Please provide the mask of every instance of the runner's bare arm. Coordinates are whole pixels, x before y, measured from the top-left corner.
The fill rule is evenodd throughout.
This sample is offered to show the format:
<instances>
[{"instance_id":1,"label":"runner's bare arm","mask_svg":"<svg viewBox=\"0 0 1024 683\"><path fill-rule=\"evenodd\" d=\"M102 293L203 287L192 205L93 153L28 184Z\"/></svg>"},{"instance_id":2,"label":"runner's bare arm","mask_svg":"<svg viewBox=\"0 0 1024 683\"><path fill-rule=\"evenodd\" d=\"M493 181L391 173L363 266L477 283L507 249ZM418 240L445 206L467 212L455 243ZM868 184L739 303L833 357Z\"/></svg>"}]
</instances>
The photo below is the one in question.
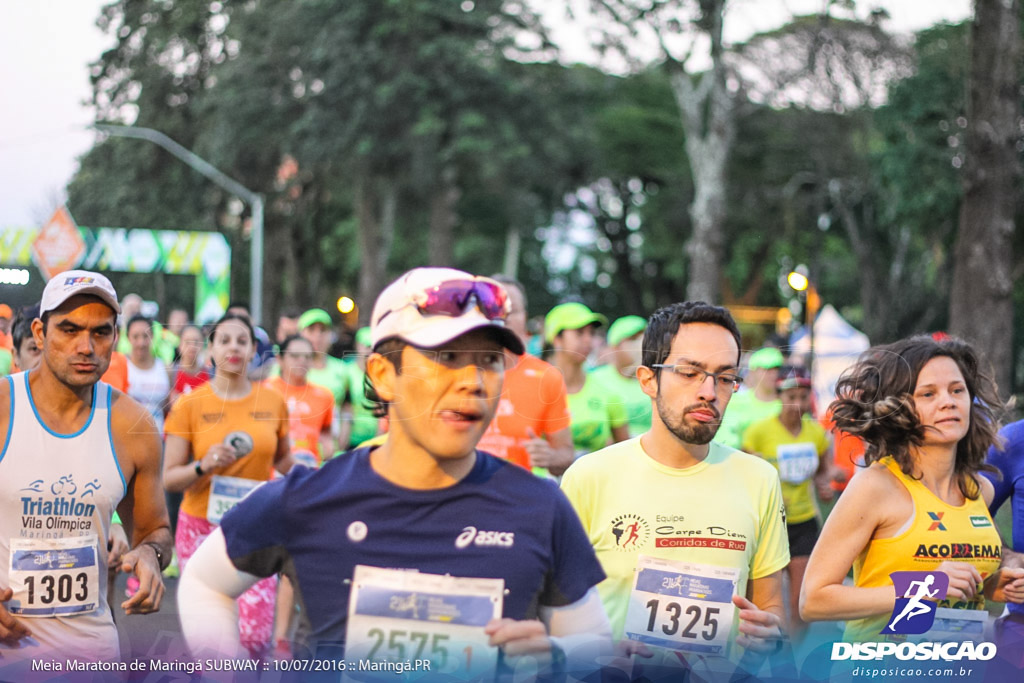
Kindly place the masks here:
<instances>
[{"instance_id":1,"label":"runner's bare arm","mask_svg":"<svg viewBox=\"0 0 1024 683\"><path fill-rule=\"evenodd\" d=\"M121 557L120 571L135 573L140 585L136 593L121 605L128 614L158 611L164 591L161 570L170 560L172 552L172 541L161 476L161 442L158 429L147 411L135 401L117 391L111 403L111 436L116 455L126 478L128 490L117 508L126 530L130 532L132 549Z\"/></svg>"},{"instance_id":2,"label":"runner's bare arm","mask_svg":"<svg viewBox=\"0 0 1024 683\"><path fill-rule=\"evenodd\" d=\"M4 606L0 604L0 642L10 645L15 645L23 638L31 635L31 631L27 626L24 621L18 619L11 615ZM5 588L0 588L0 603L8 602L13 596L13 591L9 587Z\"/></svg>"},{"instance_id":3,"label":"runner's bare arm","mask_svg":"<svg viewBox=\"0 0 1024 683\"><path fill-rule=\"evenodd\" d=\"M108 550L107 567L111 568L118 564L122 556L131 549L131 543L127 537L127 533L121 523L111 523L108 541Z\"/></svg>"},{"instance_id":4,"label":"runner's bare arm","mask_svg":"<svg viewBox=\"0 0 1024 683\"><path fill-rule=\"evenodd\" d=\"M746 598L760 610L774 614L781 620L785 620L785 601L783 591L783 584L782 571L780 570L766 576L750 580L747 585Z\"/></svg>"},{"instance_id":5,"label":"runner's bare arm","mask_svg":"<svg viewBox=\"0 0 1024 683\"><path fill-rule=\"evenodd\" d=\"M337 437L337 450L344 451L348 449L348 445L350 441L353 427L353 416L351 400L350 395L341 406L336 404L332 407L334 411L340 411L340 417L336 435L334 428L334 415L331 420L330 437ZM333 455L333 451L327 452L322 449L322 460L327 460Z\"/></svg>"},{"instance_id":6,"label":"runner's bare arm","mask_svg":"<svg viewBox=\"0 0 1024 683\"><path fill-rule=\"evenodd\" d=\"M177 593L178 607L183 634L190 652L196 657L208 651L222 657L235 658L246 656L239 639L237 605L236 598L258 581L259 577L237 570L231 562L221 528L217 528L199 547L186 565L181 577Z\"/></svg>"},{"instance_id":7,"label":"runner's bare arm","mask_svg":"<svg viewBox=\"0 0 1024 683\"><path fill-rule=\"evenodd\" d=\"M336 449L335 441L330 423L319 433L318 440L320 448L321 460L325 462L333 457ZM342 448L342 442L338 440L338 449ZM347 440L343 443L348 443Z\"/></svg>"},{"instance_id":8,"label":"runner's bare arm","mask_svg":"<svg viewBox=\"0 0 1024 683\"><path fill-rule=\"evenodd\" d=\"M191 443L183 437L171 434L165 436L164 453L163 478L166 490L172 492L182 492L202 476L195 471L195 463L190 461L191 449ZM199 463L204 472L208 472L213 466L213 454L209 454L199 459Z\"/></svg>"},{"instance_id":9,"label":"runner's bare arm","mask_svg":"<svg viewBox=\"0 0 1024 683\"><path fill-rule=\"evenodd\" d=\"M777 650L780 639L785 637L783 627L785 616L782 571L780 570L766 576L749 580L746 597L737 595L733 597L733 604L739 609L738 644L747 649L757 652L770 653Z\"/></svg>"},{"instance_id":10,"label":"runner's bare arm","mask_svg":"<svg viewBox=\"0 0 1024 683\"><path fill-rule=\"evenodd\" d=\"M572 463L574 459L574 452L571 434L571 430L567 428L560 430L543 438L537 435L532 428L527 428L528 441L524 443L524 448L530 456L531 462L534 466L547 468L554 475L561 475Z\"/></svg>"},{"instance_id":11,"label":"runner's bare arm","mask_svg":"<svg viewBox=\"0 0 1024 683\"><path fill-rule=\"evenodd\" d=\"M800 596L800 615L806 621L855 619L889 613L895 603L895 592L891 586L871 588L848 586L843 583L855 559L867 546L875 532L885 519L886 505L879 505L879 501L892 501L897 492L895 479L887 472L875 466L864 470L854 477L830 514L809 559ZM913 513L911 504L906 518Z\"/></svg>"},{"instance_id":12,"label":"runner's bare arm","mask_svg":"<svg viewBox=\"0 0 1024 683\"><path fill-rule=\"evenodd\" d=\"M1009 567L1003 566L985 581L984 591L986 599L1007 603L1024 603L1024 568Z\"/></svg>"},{"instance_id":13,"label":"runner's bare arm","mask_svg":"<svg viewBox=\"0 0 1024 683\"><path fill-rule=\"evenodd\" d=\"M287 474L295 464L291 454L291 446L289 437L286 435L278 439L277 449L274 458L274 466L276 470L282 474Z\"/></svg>"},{"instance_id":14,"label":"runner's bare arm","mask_svg":"<svg viewBox=\"0 0 1024 683\"><path fill-rule=\"evenodd\" d=\"M834 497L834 492L831 488L831 482L838 479L841 475L841 471L833 465L833 454L832 447L830 444L819 456L819 465L814 477L814 483L817 495L824 502L830 502Z\"/></svg>"},{"instance_id":15,"label":"runner's bare arm","mask_svg":"<svg viewBox=\"0 0 1024 683\"><path fill-rule=\"evenodd\" d=\"M1024 568L1024 553L1015 551L1005 544L1002 547L1002 566L1007 567L1011 567Z\"/></svg>"},{"instance_id":16,"label":"runner's bare arm","mask_svg":"<svg viewBox=\"0 0 1024 683\"><path fill-rule=\"evenodd\" d=\"M13 598L13 593L8 586L0 586L0 642L13 645L26 636L31 635L31 631L26 624L9 613L3 604ZM0 448L4 448L9 439L10 383L6 381L0 381L0 434L3 440L3 444Z\"/></svg>"},{"instance_id":17,"label":"runner's bare arm","mask_svg":"<svg viewBox=\"0 0 1024 683\"><path fill-rule=\"evenodd\" d=\"M616 427L612 427L612 443L616 443L624 441L630 438L628 425L624 424Z\"/></svg>"}]
</instances>

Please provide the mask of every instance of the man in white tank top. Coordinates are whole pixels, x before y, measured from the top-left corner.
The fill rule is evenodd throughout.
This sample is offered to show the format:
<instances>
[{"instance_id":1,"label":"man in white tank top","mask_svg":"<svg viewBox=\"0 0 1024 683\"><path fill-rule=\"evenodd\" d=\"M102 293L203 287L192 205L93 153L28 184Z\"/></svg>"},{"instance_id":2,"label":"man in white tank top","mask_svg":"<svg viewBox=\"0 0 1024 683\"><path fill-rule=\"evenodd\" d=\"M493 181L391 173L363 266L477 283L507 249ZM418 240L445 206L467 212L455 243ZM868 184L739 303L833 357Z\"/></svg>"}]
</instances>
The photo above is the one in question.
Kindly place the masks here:
<instances>
[{"instance_id":1,"label":"man in white tank top","mask_svg":"<svg viewBox=\"0 0 1024 683\"><path fill-rule=\"evenodd\" d=\"M106 599L108 535L112 514L116 508L130 534L133 548L119 558L109 558L122 571L134 573L141 583L138 592L120 606L129 614L157 611L164 591L160 572L170 559L171 539L160 473L160 441L151 417L139 404L99 380L108 367L116 338L117 297L107 277L86 271L69 271L55 276L46 286L32 334L44 357L37 369L0 379L0 679L13 680L33 660L117 661L120 655L118 637Z\"/></svg>"}]
</instances>

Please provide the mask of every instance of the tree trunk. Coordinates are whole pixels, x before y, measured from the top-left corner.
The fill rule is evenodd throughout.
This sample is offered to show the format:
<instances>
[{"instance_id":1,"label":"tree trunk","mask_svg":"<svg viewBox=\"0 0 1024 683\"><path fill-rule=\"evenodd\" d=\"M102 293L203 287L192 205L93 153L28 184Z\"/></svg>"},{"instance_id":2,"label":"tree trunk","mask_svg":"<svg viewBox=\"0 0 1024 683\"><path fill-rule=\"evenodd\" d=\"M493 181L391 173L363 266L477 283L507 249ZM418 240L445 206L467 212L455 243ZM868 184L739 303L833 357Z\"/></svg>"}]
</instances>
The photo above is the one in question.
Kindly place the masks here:
<instances>
[{"instance_id":1,"label":"tree trunk","mask_svg":"<svg viewBox=\"0 0 1024 683\"><path fill-rule=\"evenodd\" d=\"M358 301L360 326L369 324L373 305L378 294L387 283L386 267L394 235L397 204L397 193L394 183L387 179L376 179L364 176L357 183L355 191L361 267L360 271Z\"/></svg>"},{"instance_id":2,"label":"tree trunk","mask_svg":"<svg viewBox=\"0 0 1024 683\"><path fill-rule=\"evenodd\" d=\"M462 193L456 183L456 170L450 166L441 171L439 186L431 198L430 205L428 258L430 266L452 266L454 262L454 228L457 221L456 205Z\"/></svg>"},{"instance_id":3,"label":"tree trunk","mask_svg":"<svg viewBox=\"0 0 1024 683\"><path fill-rule=\"evenodd\" d=\"M693 233L686 246L689 263L688 299L720 304L724 239L723 234L726 210L726 174L729 155L736 135L735 102L726 85L726 66L723 59L722 34L723 1L709 0L703 4L704 19L702 23L711 42L712 67L697 80L682 69L682 65L674 63L676 70L671 79L674 96L682 114L681 118L686 137L686 147L693 177L695 196L690 208Z\"/></svg>"},{"instance_id":4,"label":"tree trunk","mask_svg":"<svg viewBox=\"0 0 1024 683\"><path fill-rule=\"evenodd\" d=\"M1016 147L1019 136L1020 107L1018 98L1020 45L1019 0L976 0L974 20L971 31L971 54L970 87L965 145L966 161L963 179L964 196L961 207L952 282L950 320L950 332L973 342L991 364L1002 396L1007 397L1011 389L1013 313L1012 242L1020 170Z\"/></svg>"},{"instance_id":5,"label":"tree trunk","mask_svg":"<svg viewBox=\"0 0 1024 683\"><path fill-rule=\"evenodd\" d=\"M517 228L510 226L506 233L505 251L503 262L502 273L507 276L514 278L518 278L518 273L521 250L521 234Z\"/></svg>"}]
</instances>

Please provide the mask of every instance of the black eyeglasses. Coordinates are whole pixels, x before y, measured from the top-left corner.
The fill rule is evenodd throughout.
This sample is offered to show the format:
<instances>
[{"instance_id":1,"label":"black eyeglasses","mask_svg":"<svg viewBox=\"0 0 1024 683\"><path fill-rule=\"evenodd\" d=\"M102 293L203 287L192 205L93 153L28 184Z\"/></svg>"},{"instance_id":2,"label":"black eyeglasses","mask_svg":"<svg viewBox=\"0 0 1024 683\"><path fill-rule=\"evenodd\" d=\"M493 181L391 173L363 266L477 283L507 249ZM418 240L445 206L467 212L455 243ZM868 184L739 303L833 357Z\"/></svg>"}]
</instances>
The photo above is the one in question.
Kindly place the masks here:
<instances>
[{"instance_id":1,"label":"black eyeglasses","mask_svg":"<svg viewBox=\"0 0 1024 683\"><path fill-rule=\"evenodd\" d=\"M713 373L696 366L688 364L655 364L649 367L670 370L687 385L701 385L709 377L713 378L715 389L722 393L730 393L739 390L741 378L738 374L731 372Z\"/></svg>"}]
</instances>

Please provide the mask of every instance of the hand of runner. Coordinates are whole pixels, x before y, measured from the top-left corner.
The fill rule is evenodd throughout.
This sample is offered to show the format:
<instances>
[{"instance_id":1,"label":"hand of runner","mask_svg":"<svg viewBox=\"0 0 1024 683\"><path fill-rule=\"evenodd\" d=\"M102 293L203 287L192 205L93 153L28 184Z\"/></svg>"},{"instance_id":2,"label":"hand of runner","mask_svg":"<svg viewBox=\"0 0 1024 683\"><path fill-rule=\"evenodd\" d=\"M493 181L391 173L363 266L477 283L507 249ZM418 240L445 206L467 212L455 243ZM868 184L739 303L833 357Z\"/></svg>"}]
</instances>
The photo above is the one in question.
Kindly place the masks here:
<instances>
[{"instance_id":1,"label":"hand of runner","mask_svg":"<svg viewBox=\"0 0 1024 683\"><path fill-rule=\"evenodd\" d=\"M550 443L545 439L537 435L533 429L528 427L527 432L528 440L522 445L529 455L533 466L546 468L557 467L562 467L568 465L563 460L562 454L557 450L551 447Z\"/></svg>"},{"instance_id":2,"label":"hand of runner","mask_svg":"<svg viewBox=\"0 0 1024 683\"><path fill-rule=\"evenodd\" d=\"M130 550L130 544L122 524L112 523L110 529L107 546L108 546L107 566L117 568L122 556Z\"/></svg>"},{"instance_id":3,"label":"hand of runner","mask_svg":"<svg viewBox=\"0 0 1024 683\"><path fill-rule=\"evenodd\" d=\"M222 443L218 443L211 446L201 461L201 466L204 472L208 472L214 469L227 467L235 462L239 457L238 452L232 447Z\"/></svg>"},{"instance_id":4,"label":"hand of runner","mask_svg":"<svg viewBox=\"0 0 1024 683\"><path fill-rule=\"evenodd\" d=\"M148 544L142 543L122 556L121 560L120 571L134 573L139 582L139 588L133 596L121 604L126 614L144 614L158 611L165 589L162 579L162 575L154 548Z\"/></svg>"},{"instance_id":5,"label":"hand of runner","mask_svg":"<svg viewBox=\"0 0 1024 683\"><path fill-rule=\"evenodd\" d=\"M544 624L536 620L515 620L507 618L492 619L485 627L484 632L490 636L489 645L502 648L506 658L512 658L525 655L538 656L538 666L543 667L547 666L551 660L552 643L549 638Z\"/></svg>"},{"instance_id":6,"label":"hand of runner","mask_svg":"<svg viewBox=\"0 0 1024 683\"><path fill-rule=\"evenodd\" d=\"M769 654L778 650L780 644L786 637L782 630L782 619L774 613L759 609L754 603L742 596L734 595L732 599L733 604L739 609L739 635L736 642L743 647L758 653Z\"/></svg>"},{"instance_id":7,"label":"hand of runner","mask_svg":"<svg viewBox=\"0 0 1024 683\"><path fill-rule=\"evenodd\" d=\"M1002 567L999 573L999 584L996 589L997 592L1001 590L1003 602L1019 603L1024 603L1024 569L1018 568Z\"/></svg>"},{"instance_id":8,"label":"hand of runner","mask_svg":"<svg viewBox=\"0 0 1024 683\"><path fill-rule=\"evenodd\" d=\"M971 600L980 591L983 584L981 575L974 566L964 562L944 561L937 567L937 571L945 573L949 576L949 585L946 597L962 600Z\"/></svg>"},{"instance_id":9,"label":"hand of runner","mask_svg":"<svg viewBox=\"0 0 1024 683\"><path fill-rule=\"evenodd\" d=\"M814 477L814 483L819 500L823 502L831 502L835 495L835 491L831 488L832 477L827 472Z\"/></svg>"},{"instance_id":10,"label":"hand of runner","mask_svg":"<svg viewBox=\"0 0 1024 683\"><path fill-rule=\"evenodd\" d=\"M3 604L0 604L0 642L10 645L16 645L21 639L31 635L30 629L22 622L9 613ZM4 603L12 599L13 595L13 590L9 588L0 590L0 603Z\"/></svg>"}]
</instances>

